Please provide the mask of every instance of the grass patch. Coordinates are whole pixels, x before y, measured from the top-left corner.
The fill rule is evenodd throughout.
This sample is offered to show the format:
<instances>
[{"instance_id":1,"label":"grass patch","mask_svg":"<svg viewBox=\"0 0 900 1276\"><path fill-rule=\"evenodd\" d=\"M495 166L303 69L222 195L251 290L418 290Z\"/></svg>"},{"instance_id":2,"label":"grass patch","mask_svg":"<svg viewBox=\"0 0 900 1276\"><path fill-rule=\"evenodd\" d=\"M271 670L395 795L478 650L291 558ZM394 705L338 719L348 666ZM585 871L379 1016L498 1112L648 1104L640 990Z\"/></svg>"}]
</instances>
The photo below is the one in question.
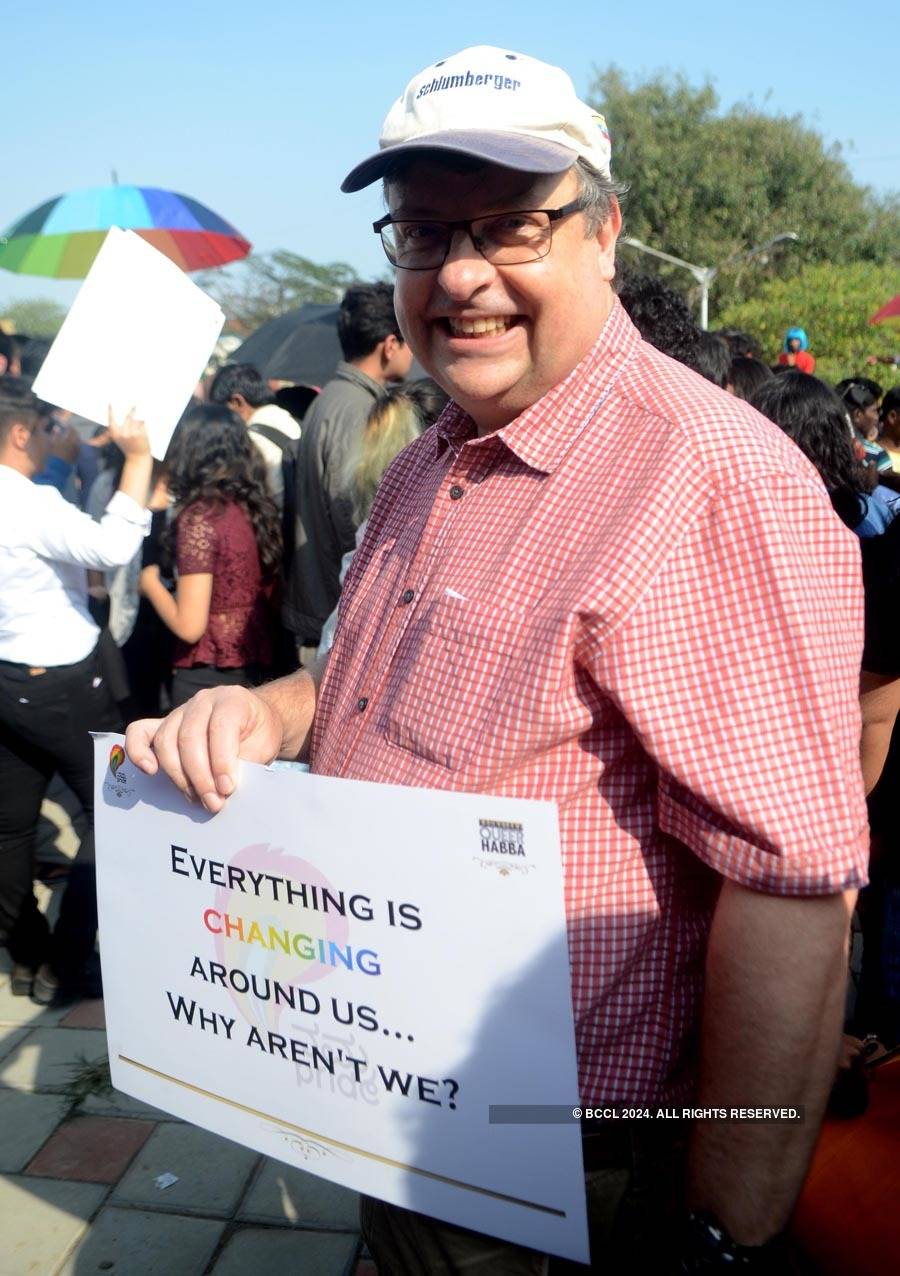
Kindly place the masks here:
<instances>
[{"instance_id":1,"label":"grass patch","mask_svg":"<svg viewBox=\"0 0 900 1276\"><path fill-rule=\"evenodd\" d=\"M103 1095L113 1092L108 1058L89 1060L83 1057L70 1067L64 1093L71 1102L80 1104L91 1095Z\"/></svg>"}]
</instances>

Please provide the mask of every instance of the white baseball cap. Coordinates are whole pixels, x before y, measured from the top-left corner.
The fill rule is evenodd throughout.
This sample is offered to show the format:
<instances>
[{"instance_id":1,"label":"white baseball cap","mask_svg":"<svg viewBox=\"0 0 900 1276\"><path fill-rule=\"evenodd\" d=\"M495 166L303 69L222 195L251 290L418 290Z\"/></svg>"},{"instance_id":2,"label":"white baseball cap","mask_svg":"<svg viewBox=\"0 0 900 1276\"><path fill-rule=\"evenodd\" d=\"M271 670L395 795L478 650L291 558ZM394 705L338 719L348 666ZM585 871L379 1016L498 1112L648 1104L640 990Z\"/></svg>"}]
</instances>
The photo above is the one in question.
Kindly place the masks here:
<instances>
[{"instance_id":1,"label":"white baseball cap","mask_svg":"<svg viewBox=\"0 0 900 1276\"><path fill-rule=\"evenodd\" d=\"M390 111L382 128L378 152L360 163L346 177L340 188L345 192L357 191L382 177L394 157L416 151L439 150L472 156L507 168L537 174L565 173L580 156L606 177L610 177L610 139L603 116L578 99L572 81L563 70L523 54L489 46L476 46L439 60L415 76Z\"/></svg>"}]
</instances>

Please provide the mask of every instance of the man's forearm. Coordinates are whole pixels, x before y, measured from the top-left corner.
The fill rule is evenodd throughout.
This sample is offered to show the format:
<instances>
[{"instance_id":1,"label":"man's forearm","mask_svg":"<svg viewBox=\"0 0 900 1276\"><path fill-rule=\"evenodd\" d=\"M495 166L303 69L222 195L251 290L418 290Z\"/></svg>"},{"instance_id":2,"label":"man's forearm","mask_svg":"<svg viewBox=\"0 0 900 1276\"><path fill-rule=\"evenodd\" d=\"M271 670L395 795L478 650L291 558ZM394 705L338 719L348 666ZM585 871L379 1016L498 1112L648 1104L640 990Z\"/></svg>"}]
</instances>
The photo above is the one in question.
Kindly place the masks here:
<instances>
[{"instance_id":1,"label":"man's forearm","mask_svg":"<svg viewBox=\"0 0 900 1276\"><path fill-rule=\"evenodd\" d=\"M283 724L282 745L278 756L282 758L307 760L319 689L327 666L327 656L322 656L310 667L267 684L258 689L257 693L277 715Z\"/></svg>"},{"instance_id":2,"label":"man's forearm","mask_svg":"<svg viewBox=\"0 0 900 1276\"><path fill-rule=\"evenodd\" d=\"M806 1172L834 1075L846 990L846 946L854 895L797 900L765 895L725 882L717 905L708 948L699 1107L805 1107L805 1119L801 1125L699 1121L692 1136L687 1198L692 1208L711 1211L739 1243L753 1245L765 1242L785 1227Z\"/></svg>"},{"instance_id":3,"label":"man's forearm","mask_svg":"<svg viewBox=\"0 0 900 1276\"><path fill-rule=\"evenodd\" d=\"M129 496L141 507L146 507L152 471L153 458L149 454L126 457L119 483L118 490Z\"/></svg>"}]
</instances>

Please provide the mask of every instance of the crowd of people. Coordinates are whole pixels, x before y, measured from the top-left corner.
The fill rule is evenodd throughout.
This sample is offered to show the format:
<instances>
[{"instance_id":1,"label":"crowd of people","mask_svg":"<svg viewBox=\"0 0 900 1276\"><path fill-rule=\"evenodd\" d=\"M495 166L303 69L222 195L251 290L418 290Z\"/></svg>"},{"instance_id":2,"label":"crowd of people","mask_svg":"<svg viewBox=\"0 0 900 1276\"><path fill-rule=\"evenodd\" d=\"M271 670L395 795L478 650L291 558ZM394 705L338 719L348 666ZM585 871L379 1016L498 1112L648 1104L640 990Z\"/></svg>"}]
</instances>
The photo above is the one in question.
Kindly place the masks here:
<instances>
[{"instance_id":1,"label":"crowd of people","mask_svg":"<svg viewBox=\"0 0 900 1276\"><path fill-rule=\"evenodd\" d=\"M301 424L281 407L256 367L227 364L214 374L185 411L162 461L152 460L141 422L111 423L86 442L65 415L36 399L8 341L9 366L0 380L0 477L10 488L0 531L0 677L4 681L0 730L0 874L0 931L13 959L12 989L46 1003L62 995L99 993L91 838L85 838L64 892L59 922L52 937L33 895L34 842L42 799L55 772L71 786L90 820L92 761L87 730L120 730L132 719L157 716L213 686L251 686L295 668L318 650L323 626L333 635L340 584L380 479L393 457L438 416L448 397L428 380L405 382L412 358L399 333L388 284L350 288L341 307L339 337L345 358L306 416L301 449ZM134 449L140 449L141 480L134 480Z\"/></svg>"},{"instance_id":2,"label":"crowd of people","mask_svg":"<svg viewBox=\"0 0 900 1276\"><path fill-rule=\"evenodd\" d=\"M670 1095L806 1103L811 1129L698 1128L690 1146L615 1145L594 1129L583 1136L595 1252L644 1253L670 1235L645 1226L658 1206L657 1170L685 1161L683 1272L739 1264L768 1271L805 1171L839 1058L848 1070L900 1042L900 879L895 811L881 796L900 765L894 731L900 700L900 660L892 644L900 586L900 394L859 373L832 387L817 377L806 331L791 325L772 367L748 333L700 331L682 297L657 277L619 271L614 252L621 217L605 131L558 70L509 52L475 48L439 65L474 84L515 59L523 103L487 97L477 121L453 85L423 95L418 76L390 113L382 149L348 175L347 191L383 179L390 213L377 225L398 282L351 286L340 305L341 363L301 416L284 410L258 368L225 364L186 409L162 461L152 459L143 425L129 416L86 440L34 394L11 340L0 347L0 931L13 960L12 991L41 1000L100 990L91 835L81 842L52 935L33 895L35 829L49 780L58 772L92 816L90 730L128 729L131 760L150 772L161 766L191 798L216 812L232 792L235 757L215 757L213 723L227 723L251 760L306 756L324 774L545 798L559 803L576 1019L582 1099L641 1103ZM498 1244L379 1202L365 1202L365 1236L385 1271L496 1271ZM865 952L849 999L846 942L855 903ZM620 1167L630 1186L600 1201L597 1169ZM502 1245L504 1272L533 1271L528 1253ZM549 84L565 106L564 127L541 106ZM409 382L413 353L429 377Z\"/></svg>"}]
</instances>

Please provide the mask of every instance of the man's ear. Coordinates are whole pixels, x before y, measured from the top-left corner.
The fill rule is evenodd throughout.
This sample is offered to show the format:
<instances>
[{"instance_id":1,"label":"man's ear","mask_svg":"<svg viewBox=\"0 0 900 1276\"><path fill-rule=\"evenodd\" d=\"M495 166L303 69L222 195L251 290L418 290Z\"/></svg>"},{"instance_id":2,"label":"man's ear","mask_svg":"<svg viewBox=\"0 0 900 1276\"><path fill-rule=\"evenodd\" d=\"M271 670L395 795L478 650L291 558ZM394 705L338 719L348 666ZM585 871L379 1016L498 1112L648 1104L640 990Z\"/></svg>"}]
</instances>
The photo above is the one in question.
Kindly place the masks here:
<instances>
[{"instance_id":1,"label":"man's ear","mask_svg":"<svg viewBox=\"0 0 900 1276\"><path fill-rule=\"evenodd\" d=\"M13 447L18 451L27 451L33 430L21 422L14 422L10 428L7 436Z\"/></svg>"},{"instance_id":2,"label":"man's ear","mask_svg":"<svg viewBox=\"0 0 900 1276\"><path fill-rule=\"evenodd\" d=\"M382 348L382 352L384 361L389 361L396 352L400 343L396 334L390 333L384 340Z\"/></svg>"},{"instance_id":3,"label":"man's ear","mask_svg":"<svg viewBox=\"0 0 900 1276\"><path fill-rule=\"evenodd\" d=\"M615 252L616 244L622 228L622 218L618 200L613 196L610 203L610 210L607 217L596 233L596 240L599 250L601 271L604 279L611 282L615 273Z\"/></svg>"}]
</instances>

